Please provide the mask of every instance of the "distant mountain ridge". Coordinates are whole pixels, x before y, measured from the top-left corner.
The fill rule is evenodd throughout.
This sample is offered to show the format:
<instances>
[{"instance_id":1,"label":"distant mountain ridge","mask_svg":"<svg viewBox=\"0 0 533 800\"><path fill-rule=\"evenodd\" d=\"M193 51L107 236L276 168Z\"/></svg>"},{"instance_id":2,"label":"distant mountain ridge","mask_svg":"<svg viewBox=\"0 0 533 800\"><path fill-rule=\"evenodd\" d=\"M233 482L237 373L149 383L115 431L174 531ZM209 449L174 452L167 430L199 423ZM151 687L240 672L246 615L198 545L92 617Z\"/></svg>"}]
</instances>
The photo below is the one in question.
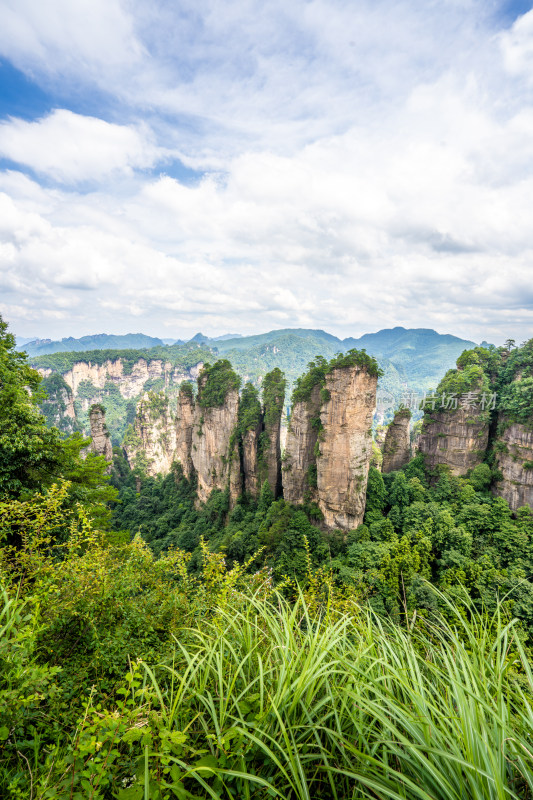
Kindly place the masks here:
<instances>
[{"instance_id":1,"label":"distant mountain ridge","mask_svg":"<svg viewBox=\"0 0 533 800\"><path fill-rule=\"evenodd\" d=\"M364 349L377 359L385 373L379 385L398 399L402 390L422 392L436 386L446 371L455 366L455 361L463 350L472 348L476 343L448 334L440 334L432 329L407 329L399 326L360 336L341 339L321 329L288 328L247 336L227 334L213 339L198 332L188 344L208 348L213 352L213 357L227 357L244 379L260 384L263 375L276 366L284 371L290 386L307 368L308 361L319 355L329 358L339 352L345 352L351 348ZM57 353L59 367L61 353L70 353L69 362L78 351L83 361L82 353L98 350L100 361L107 350L126 350L145 351L147 359L165 358L165 353L171 354L177 345L164 344L163 340L141 334L128 334L124 336L99 334L75 339L71 337L57 342L42 340L19 347L26 350L33 361L40 356L47 356L47 367Z\"/></svg>"},{"instance_id":2,"label":"distant mountain ridge","mask_svg":"<svg viewBox=\"0 0 533 800\"><path fill-rule=\"evenodd\" d=\"M71 337L66 337L59 341L54 341L50 339L39 339L17 345L17 350L24 350L30 357L62 352L82 352L92 350L121 349L145 349L164 345L163 340L140 333L120 335L102 334L83 336L78 339Z\"/></svg>"},{"instance_id":3,"label":"distant mountain ridge","mask_svg":"<svg viewBox=\"0 0 533 800\"><path fill-rule=\"evenodd\" d=\"M211 339L197 333L188 343L134 348L105 348L106 343L131 337L145 345L151 338L136 333L125 337L83 337L97 340L99 346L97 350L76 351L66 350L44 354L42 349L30 357L30 363L48 375L55 372L64 377L77 364L94 366L121 360L121 377L110 378L102 390L82 380L81 389L92 402L103 402L110 412L108 421L114 420L112 433L118 440L123 426L134 411L137 400L132 396L128 383L132 369L155 376L139 383L139 394L145 391L167 391L165 380L157 376L165 364L192 367L201 362L213 362L218 358L227 358L244 381L250 381L258 388L266 373L277 367L284 372L287 379L286 407L291 405L290 395L296 379L307 370L309 362L320 356L329 359L352 348L364 349L376 358L384 374L379 380L378 395L382 411L377 410L380 421L389 419L395 407L404 400L408 392L419 396L436 387L448 369L453 368L458 357L465 349L470 349L475 343L448 334L442 335L430 329L407 329L399 327L355 338L341 339L322 330L304 329L281 329L251 336L236 336ZM119 398L120 390L128 396L129 410L126 415L123 399ZM83 340L68 339L69 345Z\"/></svg>"}]
</instances>

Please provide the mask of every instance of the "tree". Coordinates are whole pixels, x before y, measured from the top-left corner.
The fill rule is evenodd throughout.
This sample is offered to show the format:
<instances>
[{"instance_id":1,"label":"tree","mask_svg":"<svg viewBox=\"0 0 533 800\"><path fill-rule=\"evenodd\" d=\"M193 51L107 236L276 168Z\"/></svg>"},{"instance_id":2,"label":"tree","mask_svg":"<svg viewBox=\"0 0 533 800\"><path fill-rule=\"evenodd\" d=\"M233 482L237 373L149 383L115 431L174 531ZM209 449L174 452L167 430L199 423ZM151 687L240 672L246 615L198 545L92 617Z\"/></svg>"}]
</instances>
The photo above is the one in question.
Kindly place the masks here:
<instances>
[{"instance_id":1,"label":"tree","mask_svg":"<svg viewBox=\"0 0 533 800\"><path fill-rule=\"evenodd\" d=\"M108 465L102 457L89 455L84 460L80 454L89 442L77 433L64 441L56 427L48 428L38 405L46 396L41 387L41 376L28 365L26 353L15 351L15 337L8 332L8 324L0 316L0 499L16 498L39 491L62 479L70 482L70 498L72 502L79 501L92 508L90 513L103 521L106 516L106 504L116 496L115 490L106 485L108 480L105 471Z\"/></svg>"}]
</instances>

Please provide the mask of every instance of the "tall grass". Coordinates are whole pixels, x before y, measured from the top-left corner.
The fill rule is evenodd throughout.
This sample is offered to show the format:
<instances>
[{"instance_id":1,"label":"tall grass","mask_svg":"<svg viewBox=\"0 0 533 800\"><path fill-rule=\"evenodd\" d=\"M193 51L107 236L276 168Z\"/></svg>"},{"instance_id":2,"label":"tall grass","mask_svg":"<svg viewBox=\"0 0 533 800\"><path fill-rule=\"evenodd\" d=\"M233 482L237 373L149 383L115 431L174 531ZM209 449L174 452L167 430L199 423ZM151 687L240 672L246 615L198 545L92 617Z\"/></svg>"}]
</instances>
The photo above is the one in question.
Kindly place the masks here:
<instances>
[{"instance_id":1,"label":"tall grass","mask_svg":"<svg viewBox=\"0 0 533 800\"><path fill-rule=\"evenodd\" d=\"M150 692L154 695L161 729L182 733L188 744L171 751L150 753L152 765L161 759L166 768L168 789L174 797L288 798L301 800L375 798L419 798L423 800L503 800L533 797L531 670L513 624L504 624L497 614L490 619L471 611L470 620L449 605L450 622L425 623L411 630L386 625L367 612L342 616L311 614L302 597L294 604L252 596L219 612L213 621L189 632L188 640L177 642L174 664L145 669ZM203 749L209 754L198 759Z\"/></svg>"}]
</instances>

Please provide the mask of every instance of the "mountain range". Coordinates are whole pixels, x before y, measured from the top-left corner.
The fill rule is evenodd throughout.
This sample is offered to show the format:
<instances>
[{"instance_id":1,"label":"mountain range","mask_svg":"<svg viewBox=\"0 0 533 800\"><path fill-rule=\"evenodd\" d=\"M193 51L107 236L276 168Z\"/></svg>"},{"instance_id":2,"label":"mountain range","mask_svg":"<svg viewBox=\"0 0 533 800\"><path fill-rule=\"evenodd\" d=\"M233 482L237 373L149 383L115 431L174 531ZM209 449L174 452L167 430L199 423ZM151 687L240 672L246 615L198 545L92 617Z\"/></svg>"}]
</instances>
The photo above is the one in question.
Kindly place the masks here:
<instances>
[{"instance_id":1,"label":"mountain range","mask_svg":"<svg viewBox=\"0 0 533 800\"><path fill-rule=\"evenodd\" d=\"M181 355L181 348L202 347L205 352L211 352L214 360L221 357L227 358L244 379L259 385L265 373L278 366L285 373L290 388L298 376L306 371L308 363L318 355L328 358L352 348L364 349L377 359L384 374L380 381L380 390L392 395L396 401L405 390L422 392L436 386L446 371L454 366L457 358L463 350L471 348L475 343L449 334L440 334L431 329L409 329L397 327L357 337L341 339L321 329L286 328L249 336L227 334L212 339L198 332L188 343L165 344L163 340L141 334L128 334L124 336L101 334L75 339L71 337L57 342L38 340L19 347L28 353L32 364L63 372L65 368L64 361L68 352L68 362L105 360L107 350L111 351L109 357L166 359L172 362Z\"/></svg>"},{"instance_id":2,"label":"mountain range","mask_svg":"<svg viewBox=\"0 0 533 800\"><path fill-rule=\"evenodd\" d=\"M83 352L92 350L113 349L145 349L164 345L163 340L155 337L151 337L141 333L121 335L102 334L84 336L78 339L70 337L55 341L46 338L29 341L17 337L17 350L23 350L31 357L62 352ZM175 340L166 340L172 342Z\"/></svg>"}]
</instances>

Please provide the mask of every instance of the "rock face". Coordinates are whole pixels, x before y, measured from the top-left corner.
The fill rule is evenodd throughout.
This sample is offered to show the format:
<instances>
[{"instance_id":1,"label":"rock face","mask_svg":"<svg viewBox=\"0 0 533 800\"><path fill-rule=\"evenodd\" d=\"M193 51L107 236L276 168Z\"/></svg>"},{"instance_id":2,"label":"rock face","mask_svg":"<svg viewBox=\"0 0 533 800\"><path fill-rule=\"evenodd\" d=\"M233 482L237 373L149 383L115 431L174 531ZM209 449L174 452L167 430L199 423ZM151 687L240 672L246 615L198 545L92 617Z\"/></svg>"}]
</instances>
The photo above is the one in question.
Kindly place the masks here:
<instances>
[{"instance_id":1,"label":"rock face","mask_svg":"<svg viewBox=\"0 0 533 800\"><path fill-rule=\"evenodd\" d=\"M145 391L154 387L154 381L158 382L158 390L164 389L165 393L174 401L178 388L182 383L196 380L203 366L201 361L189 368L179 367L161 359L148 360L141 357L132 365L121 358L107 360L101 364L85 360L77 362L62 375L47 368L37 369L47 384L56 385L60 380L72 399L73 423L66 421L61 429L70 432L68 425L76 429L88 431L88 421L85 415L93 404L103 404L116 410L119 400L123 405L119 413L113 415L114 426L112 432L118 441L124 434L126 414L125 408L128 401L134 401L141 398ZM47 419L53 414L63 416L62 408L63 404L62 398L51 392L47 409L43 403L41 407ZM59 411L52 409L53 404ZM57 401L52 400L52 393Z\"/></svg>"},{"instance_id":2,"label":"rock face","mask_svg":"<svg viewBox=\"0 0 533 800\"><path fill-rule=\"evenodd\" d=\"M77 428L73 393L69 386L62 380L61 376L56 374L50 378L43 381L42 388L46 391L48 396L41 404L41 409L46 419L48 425L57 427L60 431L68 435L72 434Z\"/></svg>"},{"instance_id":3,"label":"rock face","mask_svg":"<svg viewBox=\"0 0 533 800\"><path fill-rule=\"evenodd\" d=\"M427 468L432 470L438 465L444 465L449 467L452 474L458 476L463 475L482 462L488 445L489 429L489 422L483 417L475 416L471 410L459 408L453 411L436 411L426 412L418 446L419 452L424 455Z\"/></svg>"},{"instance_id":4,"label":"rock face","mask_svg":"<svg viewBox=\"0 0 533 800\"><path fill-rule=\"evenodd\" d=\"M242 438L242 467L244 483L244 491L251 497L255 499L259 496L261 486L260 481L259 454L259 444L261 432L261 426L259 425L254 429L246 430Z\"/></svg>"},{"instance_id":5,"label":"rock face","mask_svg":"<svg viewBox=\"0 0 533 800\"><path fill-rule=\"evenodd\" d=\"M520 507L526 505L533 507L533 430L519 423L513 423L505 427L495 446L497 468L503 473L503 479L494 487L494 493L507 501L514 512Z\"/></svg>"},{"instance_id":6,"label":"rock face","mask_svg":"<svg viewBox=\"0 0 533 800\"><path fill-rule=\"evenodd\" d=\"M245 385L241 399L238 393L239 380L228 361L221 361L200 374L198 396L195 400L191 383L183 383L180 389L175 415L171 411L168 400L164 394L148 393L138 405L134 429L127 434L124 444L130 467L140 462L149 475L168 474L174 461L179 462L187 479L197 478L198 503L204 503L214 489L229 491L230 505L234 505L244 490L251 498L258 498L264 480L269 479L273 488L279 491L280 477L280 422L283 406L285 381L279 369L265 376L265 382L273 391L266 391L265 410L261 406L256 389L250 384Z\"/></svg>"},{"instance_id":7,"label":"rock face","mask_svg":"<svg viewBox=\"0 0 533 800\"><path fill-rule=\"evenodd\" d=\"M171 412L168 398L162 393L147 392L139 401L134 426L134 435L126 438L124 447L129 464L133 467L136 462L137 456L142 453L145 459L145 467L147 475L167 474L170 470L175 457L176 447L176 427L174 417Z\"/></svg>"},{"instance_id":8,"label":"rock face","mask_svg":"<svg viewBox=\"0 0 533 800\"><path fill-rule=\"evenodd\" d=\"M382 473L388 473L400 469L407 464L410 459L410 440L409 427L411 416L411 412L407 409L401 409L395 412L394 419L388 427L386 432L383 447L383 456Z\"/></svg>"},{"instance_id":9,"label":"rock face","mask_svg":"<svg viewBox=\"0 0 533 800\"><path fill-rule=\"evenodd\" d=\"M224 490L231 481L230 494L234 496L240 482L236 475L239 464L238 456L235 452L235 443L232 439L238 423L239 394L237 390L232 390L227 394L223 405L205 408L196 402L194 413L191 456L193 466L197 476L198 498L199 503L205 503L213 489Z\"/></svg>"},{"instance_id":10,"label":"rock face","mask_svg":"<svg viewBox=\"0 0 533 800\"><path fill-rule=\"evenodd\" d=\"M320 425L320 386L316 385L313 389L309 400L295 403L292 409L287 436L284 459L282 465L283 496L287 502L297 504L316 499L316 456L315 451Z\"/></svg>"},{"instance_id":11,"label":"rock face","mask_svg":"<svg viewBox=\"0 0 533 800\"><path fill-rule=\"evenodd\" d=\"M103 389L107 382L115 384L124 398L129 399L139 396L142 392L147 381L163 377L167 386L171 383L178 384L185 380L196 380L203 366L201 362L188 370L182 370L160 359L148 361L142 358L133 365L130 371L125 370L123 359L119 358L115 360L109 360L100 365L84 361L76 362L72 368L63 374L63 378L72 390L76 399L80 385L84 381L88 381L98 389ZM45 378L51 374L51 370L47 369L38 370Z\"/></svg>"},{"instance_id":12,"label":"rock face","mask_svg":"<svg viewBox=\"0 0 533 800\"><path fill-rule=\"evenodd\" d=\"M91 408L89 416L91 431L91 438L90 451L98 455L103 455L108 462L112 461L113 456L111 440L105 422L105 412L102 406L96 405Z\"/></svg>"},{"instance_id":13,"label":"rock face","mask_svg":"<svg viewBox=\"0 0 533 800\"><path fill-rule=\"evenodd\" d=\"M194 469L191 455L192 451L192 441L194 421L194 398L191 384L182 384L178 398L176 418L176 444L175 459L181 464L184 476L190 481Z\"/></svg>"},{"instance_id":14,"label":"rock face","mask_svg":"<svg viewBox=\"0 0 533 800\"><path fill-rule=\"evenodd\" d=\"M261 439L260 484L266 479L276 500L282 493L281 436L281 422L284 406L286 382L283 373L277 368L265 376L263 380L263 434Z\"/></svg>"},{"instance_id":15,"label":"rock face","mask_svg":"<svg viewBox=\"0 0 533 800\"><path fill-rule=\"evenodd\" d=\"M357 527L363 520L366 497L366 487L372 448L372 419L376 401L377 378L358 366L335 368L326 376L326 387L329 397L320 410L321 430L318 443L320 452L316 460L317 474L317 499L326 527L348 530Z\"/></svg>"},{"instance_id":16,"label":"rock face","mask_svg":"<svg viewBox=\"0 0 533 800\"><path fill-rule=\"evenodd\" d=\"M372 419L376 400L377 376L369 374L366 369L356 365L333 368L326 376L324 390L317 383L311 390L309 399L294 403L288 432L284 461L282 469L284 498L289 502L299 504L309 501L316 502L321 510L325 527L349 530L358 526L362 521L365 507L367 478L372 450Z\"/></svg>"}]
</instances>

